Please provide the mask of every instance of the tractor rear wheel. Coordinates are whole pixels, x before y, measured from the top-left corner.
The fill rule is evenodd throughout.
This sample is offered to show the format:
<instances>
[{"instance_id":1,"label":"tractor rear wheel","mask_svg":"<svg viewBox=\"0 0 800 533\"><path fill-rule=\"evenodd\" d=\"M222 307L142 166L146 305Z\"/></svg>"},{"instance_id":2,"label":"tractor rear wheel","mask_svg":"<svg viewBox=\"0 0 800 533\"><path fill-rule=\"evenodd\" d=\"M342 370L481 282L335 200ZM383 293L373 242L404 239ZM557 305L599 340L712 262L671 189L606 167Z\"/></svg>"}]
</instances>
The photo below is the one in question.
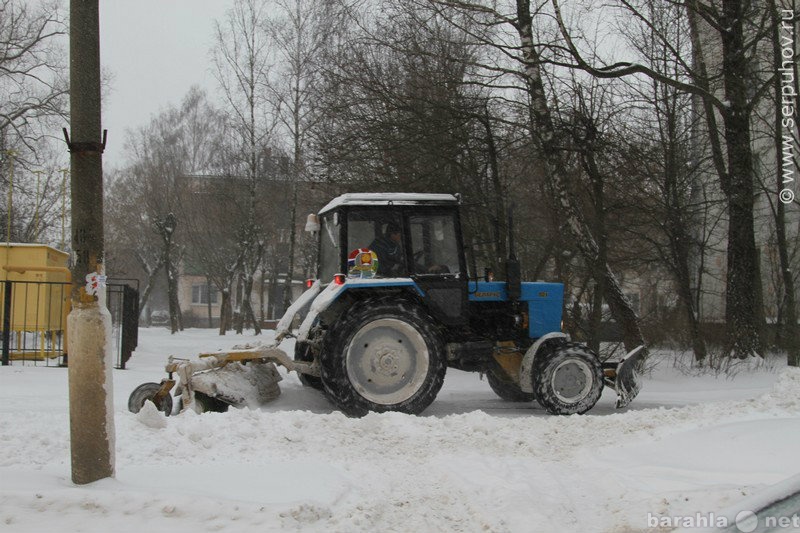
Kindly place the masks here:
<instances>
[{"instance_id":1,"label":"tractor rear wheel","mask_svg":"<svg viewBox=\"0 0 800 533\"><path fill-rule=\"evenodd\" d=\"M585 346L575 343L559 344L553 351L538 354L534 362L532 381L535 398L549 413L558 415L581 414L592 408L601 397L603 386L603 377L602 366L597 356Z\"/></svg>"},{"instance_id":2,"label":"tractor rear wheel","mask_svg":"<svg viewBox=\"0 0 800 533\"><path fill-rule=\"evenodd\" d=\"M533 393L528 393L521 390L520 386L516 383L501 369L491 369L486 374L488 383L497 396L506 401L513 402L532 402L535 398Z\"/></svg>"},{"instance_id":3,"label":"tractor rear wheel","mask_svg":"<svg viewBox=\"0 0 800 533\"><path fill-rule=\"evenodd\" d=\"M331 328L326 336L321 362L322 380L326 394L335 405L349 416L362 416L371 411L379 412L394 411L418 415L433 402L443 383L446 367L444 344L430 317L420 309L412 305L401 306L377 301L365 301L358 305Z\"/></svg>"}]
</instances>

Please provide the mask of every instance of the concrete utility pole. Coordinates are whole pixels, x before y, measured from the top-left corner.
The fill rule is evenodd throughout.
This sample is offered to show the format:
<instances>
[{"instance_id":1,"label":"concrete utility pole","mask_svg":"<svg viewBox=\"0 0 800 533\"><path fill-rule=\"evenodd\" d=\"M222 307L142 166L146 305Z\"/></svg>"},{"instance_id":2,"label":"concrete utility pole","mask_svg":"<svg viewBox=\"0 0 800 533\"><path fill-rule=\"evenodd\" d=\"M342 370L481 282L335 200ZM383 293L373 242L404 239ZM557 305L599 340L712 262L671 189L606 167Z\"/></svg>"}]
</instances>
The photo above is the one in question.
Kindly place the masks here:
<instances>
[{"instance_id":1,"label":"concrete utility pole","mask_svg":"<svg viewBox=\"0 0 800 533\"><path fill-rule=\"evenodd\" d=\"M68 317L68 356L72 481L77 484L85 484L114 475L114 436L111 339L111 317L105 306L105 290L103 260L103 186L102 155L105 140L101 140L101 101L98 0L70 0L70 104L71 136L66 136L71 157L72 246L74 262L72 269L72 310Z\"/></svg>"}]
</instances>

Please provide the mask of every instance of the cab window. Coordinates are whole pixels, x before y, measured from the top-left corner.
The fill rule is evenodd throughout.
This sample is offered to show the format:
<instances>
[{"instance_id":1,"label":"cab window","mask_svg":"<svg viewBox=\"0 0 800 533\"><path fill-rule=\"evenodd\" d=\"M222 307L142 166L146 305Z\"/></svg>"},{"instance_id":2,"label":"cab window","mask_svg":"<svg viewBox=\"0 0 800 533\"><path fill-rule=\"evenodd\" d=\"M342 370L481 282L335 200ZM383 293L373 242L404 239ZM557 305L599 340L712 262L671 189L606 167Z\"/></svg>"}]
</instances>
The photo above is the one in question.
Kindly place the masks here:
<instances>
[{"instance_id":1,"label":"cab window","mask_svg":"<svg viewBox=\"0 0 800 533\"><path fill-rule=\"evenodd\" d=\"M324 282L328 282L333 279L334 275L341 272L339 239L340 241L340 228L336 223L332 214L322 217L321 221L320 236L320 277Z\"/></svg>"},{"instance_id":2,"label":"cab window","mask_svg":"<svg viewBox=\"0 0 800 533\"><path fill-rule=\"evenodd\" d=\"M413 257L413 272L420 275L451 274L456 274L460 272L460 266L458 246L456 234L455 218L453 214L422 214L408 216L411 241L410 243Z\"/></svg>"}]
</instances>

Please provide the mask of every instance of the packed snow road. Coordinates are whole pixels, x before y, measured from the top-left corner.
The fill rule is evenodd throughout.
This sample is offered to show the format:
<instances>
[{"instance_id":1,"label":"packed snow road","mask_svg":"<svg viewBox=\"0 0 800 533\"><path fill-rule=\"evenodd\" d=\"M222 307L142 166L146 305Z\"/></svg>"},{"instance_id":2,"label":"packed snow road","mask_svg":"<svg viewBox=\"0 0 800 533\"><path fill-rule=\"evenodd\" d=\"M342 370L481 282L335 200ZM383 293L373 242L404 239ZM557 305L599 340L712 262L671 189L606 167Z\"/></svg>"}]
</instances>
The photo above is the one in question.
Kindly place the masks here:
<instances>
[{"instance_id":1,"label":"packed snow road","mask_svg":"<svg viewBox=\"0 0 800 533\"><path fill-rule=\"evenodd\" d=\"M192 330L171 337L164 329L141 329L139 346L126 371L115 371L117 478L79 487L70 484L66 370L18 365L0 368L0 531L151 531L155 532L210 531L510 531L637 531L685 526L677 518L707 514L730 506L800 471L800 370L781 367L740 372L735 379L684 376L666 359L644 381L643 392L630 408L615 412L613 392L608 391L589 415L553 418L537 406L500 401L478 375L449 370L441 393L422 418L390 413L350 420L334 410L319 392L303 388L293 374L283 378L281 398L265 407L165 418L150 408L135 415L126 411L127 395L141 382L160 380L167 355L185 356L258 339L245 336L218 337L211 330Z\"/></svg>"}]
</instances>

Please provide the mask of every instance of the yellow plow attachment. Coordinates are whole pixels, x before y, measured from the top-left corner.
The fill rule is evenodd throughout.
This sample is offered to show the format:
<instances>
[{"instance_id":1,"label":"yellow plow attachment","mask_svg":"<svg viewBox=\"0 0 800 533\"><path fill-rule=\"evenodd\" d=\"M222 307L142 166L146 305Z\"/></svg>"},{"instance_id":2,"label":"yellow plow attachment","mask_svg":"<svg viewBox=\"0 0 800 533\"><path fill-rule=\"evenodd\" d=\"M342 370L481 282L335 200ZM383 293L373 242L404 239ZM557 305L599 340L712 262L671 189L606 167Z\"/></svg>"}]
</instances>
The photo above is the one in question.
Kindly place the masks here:
<instances>
[{"instance_id":1,"label":"yellow plow attachment","mask_svg":"<svg viewBox=\"0 0 800 533\"><path fill-rule=\"evenodd\" d=\"M282 365L288 370L319 376L319 371L314 363L295 361L282 350L274 346L242 346L226 352L203 353L192 359L177 358L170 356L165 369L169 376L160 383L146 383L137 388L129 399L129 411L138 412L146 401L152 401L158 409L169 415L172 410L172 402L166 400L172 388L176 387L175 396L180 396L177 411L181 412L190 408L200 412L207 410L225 410L229 405L257 407L275 399L280 395L279 382L282 378L275 365Z\"/></svg>"}]
</instances>

